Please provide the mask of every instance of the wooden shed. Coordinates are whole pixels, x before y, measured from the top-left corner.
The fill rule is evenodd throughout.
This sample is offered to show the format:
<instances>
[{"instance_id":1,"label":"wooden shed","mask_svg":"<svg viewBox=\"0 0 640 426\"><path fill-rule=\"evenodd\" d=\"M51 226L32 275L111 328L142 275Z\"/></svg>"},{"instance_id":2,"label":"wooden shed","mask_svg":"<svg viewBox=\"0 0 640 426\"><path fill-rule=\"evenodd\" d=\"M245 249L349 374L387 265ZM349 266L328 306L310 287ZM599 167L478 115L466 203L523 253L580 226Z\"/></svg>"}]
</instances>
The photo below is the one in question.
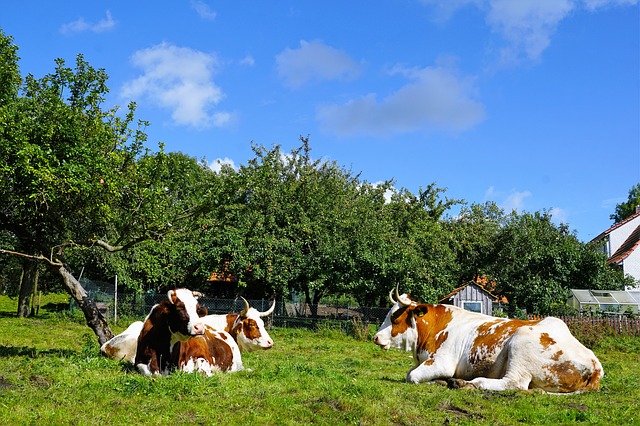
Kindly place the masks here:
<instances>
[{"instance_id":1,"label":"wooden shed","mask_svg":"<svg viewBox=\"0 0 640 426\"><path fill-rule=\"evenodd\" d=\"M488 315L492 315L494 308L507 303L507 298L496 296L486 289L485 284L486 280L481 278L468 283L453 290L452 292L440 299L440 303L453 305L471 311Z\"/></svg>"}]
</instances>

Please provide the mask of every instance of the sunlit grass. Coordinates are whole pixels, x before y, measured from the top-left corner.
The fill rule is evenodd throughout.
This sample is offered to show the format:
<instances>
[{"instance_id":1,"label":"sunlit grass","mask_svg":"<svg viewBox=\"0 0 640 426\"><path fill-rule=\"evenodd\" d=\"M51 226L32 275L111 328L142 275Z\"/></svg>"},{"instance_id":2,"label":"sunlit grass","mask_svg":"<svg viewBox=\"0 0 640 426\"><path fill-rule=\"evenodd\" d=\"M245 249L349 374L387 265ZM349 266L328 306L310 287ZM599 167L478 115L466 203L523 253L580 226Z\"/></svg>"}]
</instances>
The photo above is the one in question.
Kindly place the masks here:
<instances>
[{"instance_id":1,"label":"sunlit grass","mask_svg":"<svg viewBox=\"0 0 640 426\"><path fill-rule=\"evenodd\" d=\"M361 341L333 330L311 331L295 329L274 329L269 332L276 342L272 350L243 354L243 362L251 371L207 377L178 373L162 378L151 379L141 376L128 365L101 357L95 336L81 319L62 314L43 315L35 319L16 319L12 309L0 317L0 416L4 424L151 424L172 425L191 424L334 425L353 424L375 425L450 424L505 425L522 424L558 425L571 424L639 424L637 402L640 398L640 339L632 338L603 341L595 351L603 363L605 374L601 391L578 395L557 396L528 392L490 392L448 389L437 385L410 385L403 380L413 362L407 352L379 350L371 341ZM119 324L116 331L122 330L127 324Z\"/></svg>"}]
</instances>

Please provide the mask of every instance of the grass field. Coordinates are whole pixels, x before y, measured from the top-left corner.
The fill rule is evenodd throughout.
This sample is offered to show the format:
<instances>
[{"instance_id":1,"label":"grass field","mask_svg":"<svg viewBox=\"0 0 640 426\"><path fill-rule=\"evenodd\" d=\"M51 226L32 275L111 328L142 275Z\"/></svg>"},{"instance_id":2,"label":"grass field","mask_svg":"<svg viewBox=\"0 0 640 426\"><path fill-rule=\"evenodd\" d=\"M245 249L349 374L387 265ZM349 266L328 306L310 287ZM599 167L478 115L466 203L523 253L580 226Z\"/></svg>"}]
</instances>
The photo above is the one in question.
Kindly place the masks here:
<instances>
[{"instance_id":1,"label":"grass field","mask_svg":"<svg viewBox=\"0 0 640 426\"><path fill-rule=\"evenodd\" d=\"M481 425L565 425L584 424L625 425L640 424L640 338L606 339L594 349L606 370L601 391L577 395L548 395L531 392L490 392L474 390L452 390L436 385L411 385L402 381L413 362L407 352L379 350L371 341L362 341L333 330L314 331L275 328L269 331L275 342L272 350L243 354L244 366L253 370L207 377L178 373L166 377L150 379L140 375L127 365L101 357L96 338L80 316L41 310L38 318L19 319L15 317L16 301L0 296L0 417L2 424L13 425L175 425L190 424L219 425L223 424L294 425L311 424L336 426L349 424L380 425L466 424ZM112 327L115 333L122 331L129 323L123 322ZM64 295L61 301L52 299L50 307L64 302Z\"/></svg>"}]
</instances>

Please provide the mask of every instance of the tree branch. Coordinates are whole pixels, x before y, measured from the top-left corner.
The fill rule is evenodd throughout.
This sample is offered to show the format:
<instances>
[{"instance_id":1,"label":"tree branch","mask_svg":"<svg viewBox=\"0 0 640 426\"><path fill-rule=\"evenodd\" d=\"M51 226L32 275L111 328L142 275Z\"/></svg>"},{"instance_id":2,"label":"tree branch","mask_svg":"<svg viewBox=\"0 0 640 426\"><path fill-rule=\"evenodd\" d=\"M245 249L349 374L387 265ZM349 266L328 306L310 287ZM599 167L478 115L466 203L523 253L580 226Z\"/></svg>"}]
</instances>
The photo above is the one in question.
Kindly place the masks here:
<instances>
[{"instance_id":1,"label":"tree branch","mask_svg":"<svg viewBox=\"0 0 640 426\"><path fill-rule=\"evenodd\" d=\"M2 249L0 249L0 254L7 254L14 255L34 260L43 261L54 267L59 267L63 266L63 264L52 260L41 255L30 255L23 253Z\"/></svg>"}]
</instances>

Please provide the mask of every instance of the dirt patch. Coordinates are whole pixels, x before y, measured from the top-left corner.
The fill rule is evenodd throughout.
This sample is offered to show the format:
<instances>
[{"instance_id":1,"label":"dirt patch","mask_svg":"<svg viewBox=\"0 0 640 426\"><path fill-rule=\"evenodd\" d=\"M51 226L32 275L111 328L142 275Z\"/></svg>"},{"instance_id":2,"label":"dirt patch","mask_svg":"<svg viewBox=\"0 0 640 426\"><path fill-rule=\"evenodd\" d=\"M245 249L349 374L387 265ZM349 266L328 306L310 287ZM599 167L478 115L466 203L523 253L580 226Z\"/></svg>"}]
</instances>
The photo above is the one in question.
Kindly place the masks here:
<instances>
[{"instance_id":1,"label":"dirt patch","mask_svg":"<svg viewBox=\"0 0 640 426\"><path fill-rule=\"evenodd\" d=\"M444 402L435 408L438 410L454 416L457 420L462 418L470 420L480 420L484 419L484 416L480 414L471 412L465 409L458 407L454 405L449 402Z\"/></svg>"}]
</instances>

